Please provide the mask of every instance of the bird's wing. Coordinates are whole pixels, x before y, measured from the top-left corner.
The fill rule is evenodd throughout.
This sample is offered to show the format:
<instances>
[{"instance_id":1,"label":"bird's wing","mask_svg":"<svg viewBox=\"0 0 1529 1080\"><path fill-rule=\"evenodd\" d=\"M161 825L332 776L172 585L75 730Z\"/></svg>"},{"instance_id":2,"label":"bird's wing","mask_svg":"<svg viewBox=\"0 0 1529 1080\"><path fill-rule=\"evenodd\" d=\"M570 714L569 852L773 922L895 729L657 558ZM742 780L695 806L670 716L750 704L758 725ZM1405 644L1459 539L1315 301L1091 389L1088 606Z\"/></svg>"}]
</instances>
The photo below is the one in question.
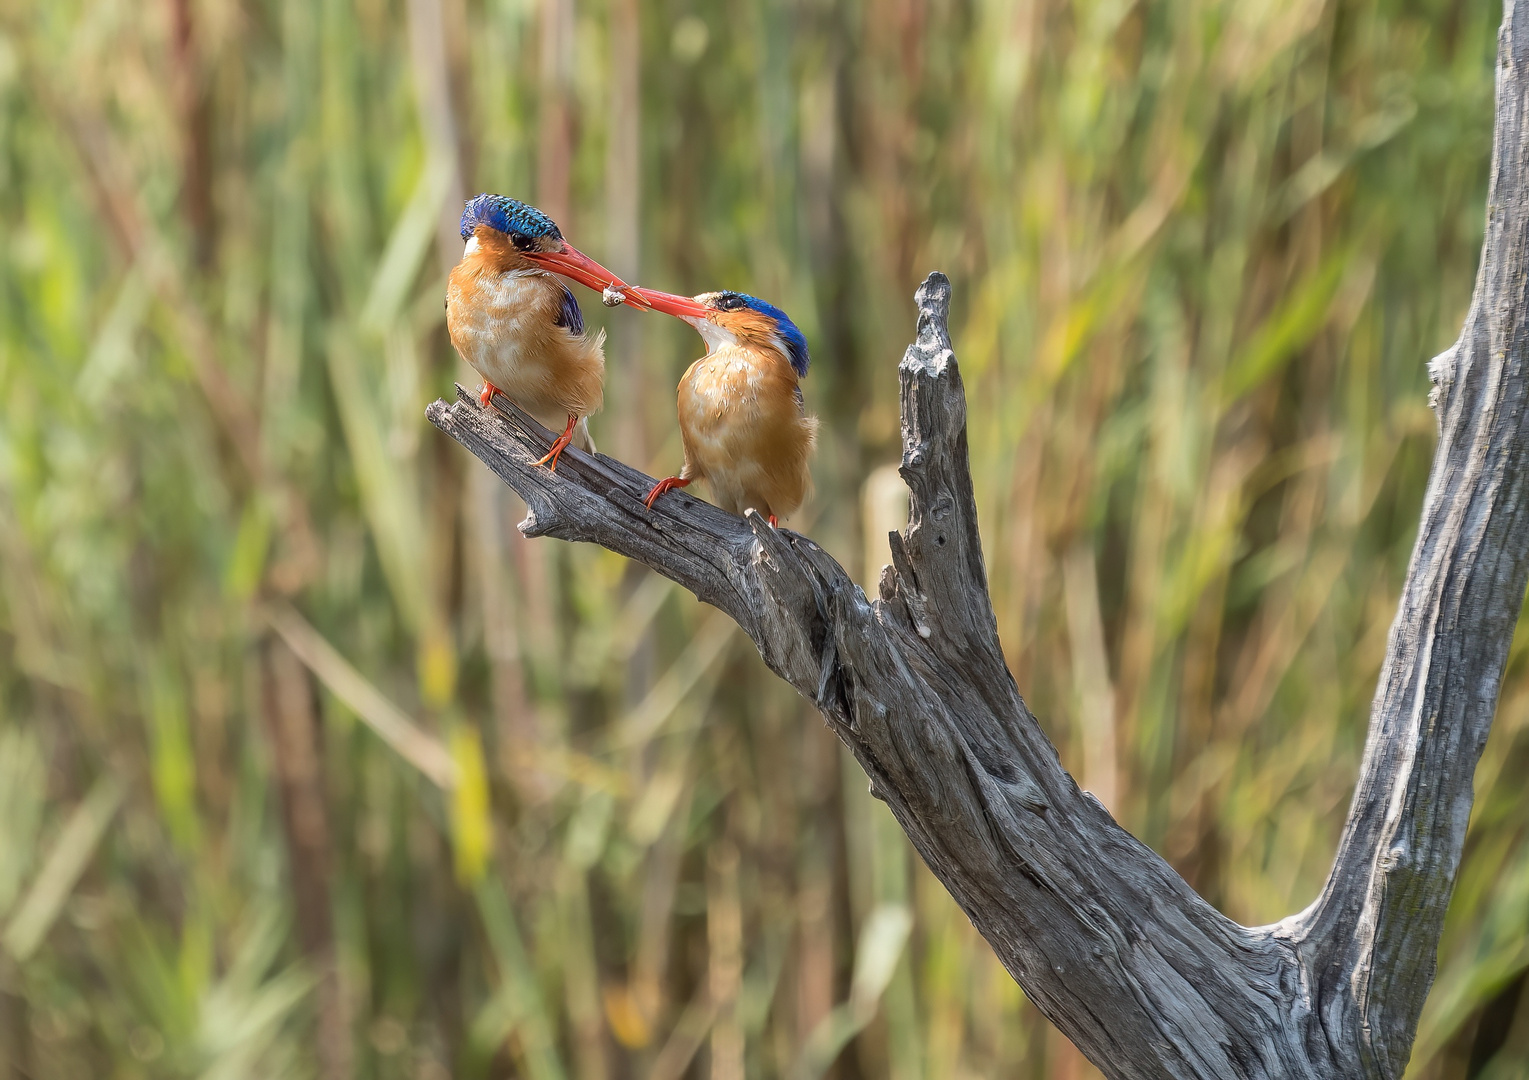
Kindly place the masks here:
<instances>
[{"instance_id":1,"label":"bird's wing","mask_svg":"<svg viewBox=\"0 0 1529 1080\"><path fill-rule=\"evenodd\" d=\"M560 309L554 324L566 327L573 334L581 336L584 332L584 323L582 313L576 298L566 284L559 283L562 290L562 297Z\"/></svg>"}]
</instances>

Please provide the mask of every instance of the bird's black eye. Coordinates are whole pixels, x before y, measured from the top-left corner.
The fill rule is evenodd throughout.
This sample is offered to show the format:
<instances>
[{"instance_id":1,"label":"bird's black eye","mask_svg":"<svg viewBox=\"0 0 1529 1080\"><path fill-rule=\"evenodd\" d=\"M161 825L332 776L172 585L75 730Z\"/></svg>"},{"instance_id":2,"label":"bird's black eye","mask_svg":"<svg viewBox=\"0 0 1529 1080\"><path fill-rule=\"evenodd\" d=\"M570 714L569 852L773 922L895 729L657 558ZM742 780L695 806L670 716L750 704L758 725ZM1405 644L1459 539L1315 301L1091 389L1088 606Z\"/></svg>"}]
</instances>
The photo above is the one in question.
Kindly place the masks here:
<instances>
[{"instance_id":1,"label":"bird's black eye","mask_svg":"<svg viewBox=\"0 0 1529 1080\"><path fill-rule=\"evenodd\" d=\"M515 248L520 251L527 251L532 249L535 245L535 241L531 237L519 232L511 232L509 235L512 243Z\"/></svg>"},{"instance_id":2,"label":"bird's black eye","mask_svg":"<svg viewBox=\"0 0 1529 1080\"><path fill-rule=\"evenodd\" d=\"M719 306L724 310L735 310L743 306L743 302L741 298L735 295L727 295L722 298Z\"/></svg>"}]
</instances>

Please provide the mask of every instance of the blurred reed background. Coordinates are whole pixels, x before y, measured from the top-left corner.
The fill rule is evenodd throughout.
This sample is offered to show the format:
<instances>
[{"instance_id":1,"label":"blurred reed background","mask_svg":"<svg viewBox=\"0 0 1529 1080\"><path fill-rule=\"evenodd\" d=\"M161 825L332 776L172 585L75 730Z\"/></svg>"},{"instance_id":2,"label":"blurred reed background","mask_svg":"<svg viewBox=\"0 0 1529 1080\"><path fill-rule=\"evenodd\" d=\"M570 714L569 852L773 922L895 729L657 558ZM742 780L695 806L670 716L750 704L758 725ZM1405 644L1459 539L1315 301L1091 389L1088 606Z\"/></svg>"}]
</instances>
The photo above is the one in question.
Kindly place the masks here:
<instances>
[{"instance_id":1,"label":"blurred reed background","mask_svg":"<svg viewBox=\"0 0 1529 1080\"><path fill-rule=\"evenodd\" d=\"M1335 848L1434 441L1424 363L1454 338L1468 300L1482 232L1498 4L1396 0L0 0L0 1058L10 1078L137 1077L919 1078L1096 1076L1038 1014L918 860L843 750L722 617L617 556L516 534L517 499L423 420L424 404L470 378L443 332L442 297L463 197L485 189L531 198L615 271L672 292L734 286L780 302L806 330L815 359L806 400L825 421L815 500L797 522L869 582L900 516L895 365L912 330L911 291L929 268L950 272L984 538L1003 638L1018 682L1075 775L1229 915L1252 924L1288 915L1314 898ZM1529 858L1529 681L1520 640L1478 780L1479 803L1411 1075L1518 1077L1529 1059ZM604 309L582 292L587 313L610 329L608 407L593 426L603 448L662 476L679 464L672 388L700 342L679 323Z\"/></svg>"}]
</instances>

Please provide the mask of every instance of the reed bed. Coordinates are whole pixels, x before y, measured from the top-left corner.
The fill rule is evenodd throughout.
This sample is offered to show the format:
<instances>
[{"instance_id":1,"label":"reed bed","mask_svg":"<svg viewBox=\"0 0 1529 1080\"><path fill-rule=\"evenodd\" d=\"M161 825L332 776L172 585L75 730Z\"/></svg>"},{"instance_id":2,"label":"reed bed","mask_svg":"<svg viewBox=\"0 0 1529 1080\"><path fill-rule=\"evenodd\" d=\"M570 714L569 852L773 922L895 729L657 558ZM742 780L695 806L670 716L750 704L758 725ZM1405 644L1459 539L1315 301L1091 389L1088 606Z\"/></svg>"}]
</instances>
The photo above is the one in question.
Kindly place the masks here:
<instances>
[{"instance_id":1,"label":"reed bed","mask_svg":"<svg viewBox=\"0 0 1529 1080\"><path fill-rule=\"evenodd\" d=\"M873 582L900 514L895 364L911 331L911 290L929 268L950 272L984 539L1001 632L1017 681L1076 777L1232 918L1267 923L1313 900L1335 850L1435 439L1424 363L1458 332L1478 257L1491 133L1496 6L1431 0L223 0L0 0L0 1057L11 1077L798 1078L1084 1077L1097 1074L1038 1014L922 865L845 752L721 616L609 553L519 537L516 498L424 422L424 405L471 378L446 341L441 301L463 197L484 189L530 197L616 272L673 292L735 287L778 301L805 329L815 358L806 400L824 421L815 500L794 523ZM1529 1065L1528 683L1522 639L1514 647L1412 1077L1520 1076ZM682 326L582 297L589 319L610 329L608 405L593 427L602 448L662 476L680 461L671 390L700 343Z\"/></svg>"}]
</instances>

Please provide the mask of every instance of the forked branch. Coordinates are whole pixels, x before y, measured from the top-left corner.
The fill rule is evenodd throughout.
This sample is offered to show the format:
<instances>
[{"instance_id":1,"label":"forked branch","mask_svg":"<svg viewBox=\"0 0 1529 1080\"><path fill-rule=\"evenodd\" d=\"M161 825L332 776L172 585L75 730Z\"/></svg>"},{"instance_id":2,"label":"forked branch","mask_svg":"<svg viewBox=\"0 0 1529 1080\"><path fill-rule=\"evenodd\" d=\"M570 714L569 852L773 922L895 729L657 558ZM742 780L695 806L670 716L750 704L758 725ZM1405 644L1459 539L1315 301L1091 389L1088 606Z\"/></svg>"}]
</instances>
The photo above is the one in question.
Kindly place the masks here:
<instances>
[{"instance_id":1,"label":"forked branch","mask_svg":"<svg viewBox=\"0 0 1529 1080\"><path fill-rule=\"evenodd\" d=\"M428 417L526 498L525 534L597 543L646 564L732 616L752 638L769 668L812 700L858 760L917 849L1037 1006L1110 1077L1399 1077L1406 1064L1468 822L1473 770L1487 734L1529 567L1525 487L1529 209L1524 168L1528 27L1508 0L1500 39L1497 124L1487 238L1473 304L1460 342L1434 364L1441 434L1417 543L1374 704L1365 761L1337 860L1323 895L1308 911L1269 928L1243 928L1212 909L1160 857L1130 836L1064 770L1005 667L987 588L967 453L965 392L947 331L949 281L935 273L918 289L918 336L900 364L904 477L911 491L911 515L873 601L810 539L675 493L647 511L640 502L653 479L607 457L567 452L556 474L533 466L552 436L502 397L481 411L467 394L429 406Z\"/></svg>"}]
</instances>

